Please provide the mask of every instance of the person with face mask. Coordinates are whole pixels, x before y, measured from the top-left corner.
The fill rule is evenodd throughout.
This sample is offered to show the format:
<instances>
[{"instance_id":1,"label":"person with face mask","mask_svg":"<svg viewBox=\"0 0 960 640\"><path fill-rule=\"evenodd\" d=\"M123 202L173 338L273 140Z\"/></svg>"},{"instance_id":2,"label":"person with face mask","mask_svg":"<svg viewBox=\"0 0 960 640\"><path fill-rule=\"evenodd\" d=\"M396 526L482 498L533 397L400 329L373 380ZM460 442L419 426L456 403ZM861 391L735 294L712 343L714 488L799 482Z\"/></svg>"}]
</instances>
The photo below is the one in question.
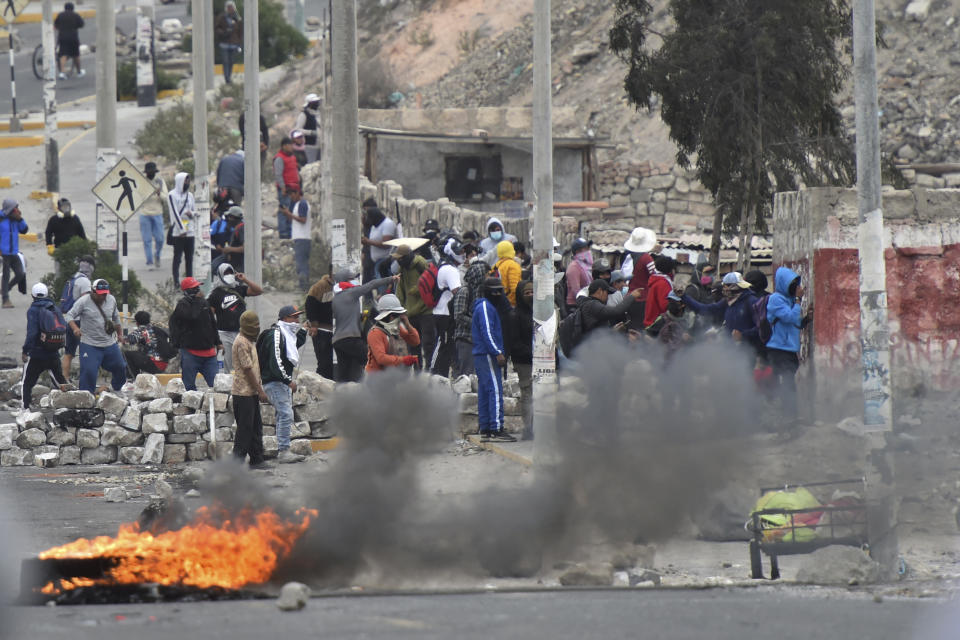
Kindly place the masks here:
<instances>
[{"instance_id":1,"label":"person with face mask","mask_svg":"<svg viewBox=\"0 0 960 640\"><path fill-rule=\"evenodd\" d=\"M374 267L373 272L375 278L379 272L380 262L390 258L391 247L385 243L395 238L397 231L396 223L382 212L378 207L372 207L364 210L362 223L368 229L366 237L361 237L361 244L369 248L370 258Z\"/></svg>"},{"instance_id":2,"label":"person with face mask","mask_svg":"<svg viewBox=\"0 0 960 640\"><path fill-rule=\"evenodd\" d=\"M140 230L145 252L146 261L148 268L160 268L160 258L162 249L165 243L163 215L165 211L169 193L164 179L159 175L156 163L152 162L147 162L144 167L144 174L154 188L154 193L146 199L139 210Z\"/></svg>"},{"instance_id":3,"label":"person with face mask","mask_svg":"<svg viewBox=\"0 0 960 640\"><path fill-rule=\"evenodd\" d=\"M516 306L516 288L522 277L522 268L515 258L515 250L512 242L506 241L501 241L497 246L498 261L494 265L490 273L500 278L502 282L506 296L511 306Z\"/></svg>"},{"instance_id":4,"label":"person with face mask","mask_svg":"<svg viewBox=\"0 0 960 640\"><path fill-rule=\"evenodd\" d=\"M26 336L22 349L22 360L26 365L24 371L22 389L23 410L29 410L32 399L32 389L43 372L48 370L61 390L65 388L67 382L62 373L59 356L58 346L62 346L62 342L47 341L43 329L45 324L50 325L54 320L59 323L61 333L66 326L66 322L60 311L49 297L46 285L37 282L32 289L33 302L27 312ZM65 340L65 334L60 334L60 338Z\"/></svg>"},{"instance_id":5,"label":"person with face mask","mask_svg":"<svg viewBox=\"0 0 960 640\"><path fill-rule=\"evenodd\" d=\"M389 277L371 281L361 285L357 284L358 273L347 270L334 274L334 295L331 305L335 328L332 338L332 342L337 361L336 370L336 382L359 382L362 377L367 358L367 347L362 330L362 298L376 288L393 284L395 289L400 276Z\"/></svg>"},{"instance_id":6,"label":"person with face mask","mask_svg":"<svg viewBox=\"0 0 960 640\"><path fill-rule=\"evenodd\" d=\"M674 292L670 292L668 296L667 309L647 330L648 334L656 337L665 349L665 361L670 362L678 349L692 340L691 336L687 329L687 323L684 317L686 307L681 297Z\"/></svg>"},{"instance_id":7,"label":"person with face mask","mask_svg":"<svg viewBox=\"0 0 960 640\"><path fill-rule=\"evenodd\" d=\"M186 172L178 172L175 177L175 185L174 190L170 191L167 198L170 216L171 236L174 252L172 264L172 273L174 282L180 282L180 265L182 259L185 264L185 277L192 277L192 266L195 240L194 233L194 221L196 217L194 195L188 191L192 181Z\"/></svg>"},{"instance_id":8,"label":"person with face mask","mask_svg":"<svg viewBox=\"0 0 960 640\"><path fill-rule=\"evenodd\" d=\"M321 101L318 95L310 92L304 99L304 107L297 117L294 127L304 133L304 147L307 163L311 163L320 159L320 144L321 140L320 113Z\"/></svg>"},{"instance_id":9,"label":"person with face mask","mask_svg":"<svg viewBox=\"0 0 960 640\"><path fill-rule=\"evenodd\" d=\"M504 415L503 370L506 364L507 354L499 310L506 304L502 282L499 278L489 277L484 282L480 297L474 303L472 322L472 335L474 363L478 381L478 431L482 441L493 440L511 442L516 442L515 438L504 430Z\"/></svg>"},{"instance_id":10,"label":"person with face mask","mask_svg":"<svg viewBox=\"0 0 960 640\"><path fill-rule=\"evenodd\" d=\"M215 317L210 305L202 295L200 282L192 277L185 277L180 284L182 295L169 319L170 339L172 344L180 349L182 379L186 390L196 390L196 375L201 374L209 387L213 387L216 374L218 373L217 352L223 348L217 330Z\"/></svg>"},{"instance_id":11,"label":"person with face mask","mask_svg":"<svg viewBox=\"0 0 960 640\"><path fill-rule=\"evenodd\" d=\"M499 258L497 252L497 246L500 242L505 241L512 243L518 241L514 235L505 232L502 222L497 217L492 217L488 220L486 228L488 236L483 238L480 243L480 250L485 262L492 268Z\"/></svg>"},{"instance_id":12,"label":"person with face mask","mask_svg":"<svg viewBox=\"0 0 960 640\"><path fill-rule=\"evenodd\" d=\"M217 331L224 350L224 371L228 373L233 370L232 351L232 346L240 329L240 317L246 310L245 298L257 296L263 294L260 285L250 280L242 273L236 272L233 266L227 263L221 263L217 269L218 284L208 296L207 300L216 318Z\"/></svg>"},{"instance_id":13,"label":"person with face mask","mask_svg":"<svg viewBox=\"0 0 960 640\"><path fill-rule=\"evenodd\" d=\"M91 279L95 266L95 259L91 256L82 256L78 261L77 272L65 283L60 300L60 309L65 315L79 299L91 291ZM79 339L69 330L66 335L65 349L62 361L63 376L69 381L72 362L79 346Z\"/></svg>"},{"instance_id":14,"label":"person with face mask","mask_svg":"<svg viewBox=\"0 0 960 640\"><path fill-rule=\"evenodd\" d=\"M234 63L234 57L240 54L243 42L243 34L242 19L238 13L234 0L227 0L224 4L224 10L216 18L214 25L214 31L221 56L225 84L232 84L232 71Z\"/></svg>"},{"instance_id":15,"label":"person with face mask","mask_svg":"<svg viewBox=\"0 0 960 640\"><path fill-rule=\"evenodd\" d=\"M256 349L256 341L260 331L260 322L256 313L249 310L240 315L240 331L232 347L232 361L236 363L231 390L232 406L237 427L233 451L234 458L242 462L248 455L250 468L261 468L264 464L262 421L260 403L270 402L261 381L259 358Z\"/></svg>"},{"instance_id":16,"label":"person with face mask","mask_svg":"<svg viewBox=\"0 0 960 640\"><path fill-rule=\"evenodd\" d=\"M594 261L591 248L592 243L584 238L578 238L571 244L571 252L572 258L566 270L567 297L566 302L569 308L575 307L577 303L577 296L583 288L588 287L593 280L592 271Z\"/></svg>"},{"instance_id":17,"label":"person with face mask","mask_svg":"<svg viewBox=\"0 0 960 640\"><path fill-rule=\"evenodd\" d=\"M377 301L377 314L374 327L367 334L368 354L366 369L368 373L395 367L412 367L418 363L418 358L411 350L419 345L419 334L410 322L405 310L395 295L387 293Z\"/></svg>"},{"instance_id":18,"label":"person with face mask","mask_svg":"<svg viewBox=\"0 0 960 640\"><path fill-rule=\"evenodd\" d=\"M458 266L464 261L463 246L457 238L449 237L442 248L443 259L437 273L437 285L441 293L433 314L437 337L436 343L429 357L429 370L434 374L446 377L449 373L450 366L454 358L454 323L452 315L452 299L461 286L461 281Z\"/></svg>"},{"instance_id":19,"label":"person with face mask","mask_svg":"<svg viewBox=\"0 0 960 640\"><path fill-rule=\"evenodd\" d=\"M456 354L456 365L454 373L457 376L474 374L474 359L472 353L472 320L474 303L478 296L488 270L485 262L477 257L467 269L462 279L463 284L454 295L451 303L452 307L454 324L454 342Z\"/></svg>"},{"instance_id":20,"label":"person with face mask","mask_svg":"<svg viewBox=\"0 0 960 640\"><path fill-rule=\"evenodd\" d=\"M86 239L85 233L81 220L74 214L70 201L66 198L60 198L57 203L57 212L49 218L45 232L45 236L48 254L52 255L54 249L65 244L75 237Z\"/></svg>"},{"instance_id":21,"label":"person with face mask","mask_svg":"<svg viewBox=\"0 0 960 640\"><path fill-rule=\"evenodd\" d=\"M530 280L524 280L517 284L516 293L517 303L510 316L510 328L507 333L510 337L510 356L513 366L519 377L521 413L524 425L522 436L523 441L533 438L532 400L532 365L534 325L532 303L533 303L534 287Z\"/></svg>"},{"instance_id":22,"label":"person with face mask","mask_svg":"<svg viewBox=\"0 0 960 640\"><path fill-rule=\"evenodd\" d=\"M294 463L302 461L305 457L290 452L290 435L294 417L292 401L292 394L298 389L294 377L294 371L300 361L299 349L305 344L307 333L300 323L302 311L291 305L286 305L278 311L278 321L257 338L256 347L260 367L262 384L270 403L276 411L277 424L276 428L279 450L278 463Z\"/></svg>"},{"instance_id":23,"label":"person with face mask","mask_svg":"<svg viewBox=\"0 0 960 640\"><path fill-rule=\"evenodd\" d=\"M427 352L423 351L428 345L432 348L436 341L435 321L432 310L426 306L421 297L418 284L420 277L427 268L428 264L424 257L414 252L406 245L401 245L394 250L390 257L395 260L399 268L398 279L395 289L400 305L404 307L413 327L417 330L420 337L420 345L413 351L417 355L423 354L427 358Z\"/></svg>"},{"instance_id":24,"label":"person with face mask","mask_svg":"<svg viewBox=\"0 0 960 640\"><path fill-rule=\"evenodd\" d=\"M80 298L65 316L70 330L80 341L80 362L79 389L95 393L98 374L101 366L112 374L111 385L114 391L120 391L126 381L126 365L119 344L123 339L116 299L110 294L110 285L105 279L98 279L93 282L90 294Z\"/></svg>"},{"instance_id":25,"label":"person with face mask","mask_svg":"<svg viewBox=\"0 0 960 640\"><path fill-rule=\"evenodd\" d=\"M654 270L647 282L644 324L644 328L649 326L666 310L668 294L674 290L673 279L677 264L675 260L667 256L660 255L654 259Z\"/></svg>"},{"instance_id":26,"label":"person with face mask","mask_svg":"<svg viewBox=\"0 0 960 640\"><path fill-rule=\"evenodd\" d=\"M758 329L753 318L753 303L757 300L750 284L744 280L740 273L735 271L726 274L722 281L723 299L715 303L703 304L691 296L683 294L683 301L695 314L722 318L722 330L736 342L743 342L762 350L762 345L758 343Z\"/></svg>"}]
</instances>

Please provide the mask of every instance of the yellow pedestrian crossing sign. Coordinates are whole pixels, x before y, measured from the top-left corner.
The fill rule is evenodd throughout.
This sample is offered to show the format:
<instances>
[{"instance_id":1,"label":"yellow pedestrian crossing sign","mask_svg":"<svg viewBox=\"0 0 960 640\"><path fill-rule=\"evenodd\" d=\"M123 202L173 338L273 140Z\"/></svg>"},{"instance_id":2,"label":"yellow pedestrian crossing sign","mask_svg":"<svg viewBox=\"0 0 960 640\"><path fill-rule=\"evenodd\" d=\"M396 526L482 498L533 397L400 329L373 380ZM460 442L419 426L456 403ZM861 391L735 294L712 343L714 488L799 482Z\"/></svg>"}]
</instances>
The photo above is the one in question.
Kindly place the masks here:
<instances>
[{"instance_id":1,"label":"yellow pedestrian crossing sign","mask_svg":"<svg viewBox=\"0 0 960 640\"><path fill-rule=\"evenodd\" d=\"M29 0L0 0L0 17L6 24L14 21L26 7L29 4Z\"/></svg>"},{"instance_id":2,"label":"yellow pedestrian crossing sign","mask_svg":"<svg viewBox=\"0 0 960 640\"><path fill-rule=\"evenodd\" d=\"M119 218L125 222L132 217L144 202L156 193L156 187L129 161L125 158L121 158L119 162L93 187L92 192Z\"/></svg>"}]
</instances>

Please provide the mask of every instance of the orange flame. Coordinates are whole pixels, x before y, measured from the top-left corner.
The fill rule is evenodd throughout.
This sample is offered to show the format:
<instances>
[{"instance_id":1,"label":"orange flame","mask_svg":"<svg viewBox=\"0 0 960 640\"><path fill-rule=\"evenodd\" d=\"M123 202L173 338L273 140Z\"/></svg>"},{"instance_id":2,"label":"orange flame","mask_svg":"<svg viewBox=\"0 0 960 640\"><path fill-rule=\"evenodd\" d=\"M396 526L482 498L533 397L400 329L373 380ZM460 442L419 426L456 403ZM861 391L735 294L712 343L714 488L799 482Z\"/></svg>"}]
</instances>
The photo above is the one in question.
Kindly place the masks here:
<instances>
[{"instance_id":1,"label":"orange flame","mask_svg":"<svg viewBox=\"0 0 960 640\"><path fill-rule=\"evenodd\" d=\"M200 507L191 523L178 530L155 534L140 531L137 523L122 524L116 537L100 536L90 540L82 538L68 544L50 549L40 554L40 559L84 558L109 557L116 563L103 579L75 578L48 583L41 591L50 595L83 586L149 583L168 585L188 585L200 588L219 587L236 589L246 585L267 582L279 561L287 555L308 527L311 519L317 516L317 510L299 508L293 521L286 521L269 508L258 511L244 510L232 518L226 518L226 513L217 511L218 519L209 507Z\"/></svg>"}]
</instances>

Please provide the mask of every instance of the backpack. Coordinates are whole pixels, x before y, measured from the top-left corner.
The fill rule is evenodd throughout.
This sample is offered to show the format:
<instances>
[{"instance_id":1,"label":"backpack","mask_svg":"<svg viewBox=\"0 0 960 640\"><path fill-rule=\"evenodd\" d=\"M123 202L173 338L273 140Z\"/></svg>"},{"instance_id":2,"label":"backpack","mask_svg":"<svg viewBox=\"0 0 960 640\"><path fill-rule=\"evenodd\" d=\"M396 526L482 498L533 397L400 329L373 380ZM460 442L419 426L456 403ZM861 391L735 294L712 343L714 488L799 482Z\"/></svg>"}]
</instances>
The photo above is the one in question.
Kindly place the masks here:
<instances>
[{"instance_id":1,"label":"backpack","mask_svg":"<svg viewBox=\"0 0 960 640\"><path fill-rule=\"evenodd\" d=\"M436 264L430 263L420 276L418 280L418 288L421 299L428 308L432 309L436 307L442 292L437 283L437 277L439 269Z\"/></svg>"},{"instance_id":2,"label":"backpack","mask_svg":"<svg viewBox=\"0 0 960 640\"><path fill-rule=\"evenodd\" d=\"M158 326L154 325L152 326L157 342L156 348L157 352L163 360L169 360L176 356L179 351L175 348L174 348L170 340L169 333L164 329Z\"/></svg>"},{"instance_id":3,"label":"backpack","mask_svg":"<svg viewBox=\"0 0 960 640\"><path fill-rule=\"evenodd\" d=\"M72 307L76 301L73 295L74 285L77 279L84 276L76 274L68 279L64 286L61 296L60 312L67 313Z\"/></svg>"},{"instance_id":4,"label":"backpack","mask_svg":"<svg viewBox=\"0 0 960 640\"><path fill-rule=\"evenodd\" d=\"M558 329L558 339L560 348L568 358L572 357L573 349L583 340L583 325L581 308L578 306L567 315L561 322Z\"/></svg>"},{"instance_id":5,"label":"backpack","mask_svg":"<svg viewBox=\"0 0 960 640\"><path fill-rule=\"evenodd\" d=\"M63 316L53 307L42 307L40 313L40 335L39 333L40 344L48 351L55 352L64 347L66 339L66 325Z\"/></svg>"},{"instance_id":6,"label":"backpack","mask_svg":"<svg viewBox=\"0 0 960 640\"><path fill-rule=\"evenodd\" d=\"M758 330L758 337L762 344L766 345L772 336L772 332L773 328L767 317L767 305L770 295L769 293L755 300L752 305L753 320Z\"/></svg>"}]
</instances>

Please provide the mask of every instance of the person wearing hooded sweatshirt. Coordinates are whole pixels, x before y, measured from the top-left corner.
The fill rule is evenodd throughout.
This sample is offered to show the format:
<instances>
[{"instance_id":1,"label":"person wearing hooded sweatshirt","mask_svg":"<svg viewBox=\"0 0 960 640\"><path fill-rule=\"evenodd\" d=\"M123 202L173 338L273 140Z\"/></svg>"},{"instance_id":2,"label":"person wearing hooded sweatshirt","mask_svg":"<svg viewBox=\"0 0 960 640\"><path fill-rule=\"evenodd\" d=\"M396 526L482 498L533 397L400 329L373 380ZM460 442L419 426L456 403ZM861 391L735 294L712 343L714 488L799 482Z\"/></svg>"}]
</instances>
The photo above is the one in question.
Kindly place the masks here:
<instances>
[{"instance_id":1,"label":"person wearing hooded sweatshirt","mask_svg":"<svg viewBox=\"0 0 960 640\"><path fill-rule=\"evenodd\" d=\"M441 249L443 258L437 273L437 286L441 292L436 306L432 311L436 333L436 342L432 351L429 355L429 371L434 374L447 377L454 357L454 323L451 303L454 295L461 287L459 266L463 261L463 244L456 238L450 237Z\"/></svg>"},{"instance_id":2,"label":"person wearing hooded sweatshirt","mask_svg":"<svg viewBox=\"0 0 960 640\"><path fill-rule=\"evenodd\" d=\"M511 314L511 327L507 333L510 338L510 355L513 366L519 377L521 413L524 425L522 439L526 440L532 438L532 364L534 325L532 304L534 292L533 283L529 280L522 280L516 287L516 305Z\"/></svg>"},{"instance_id":3,"label":"person wearing hooded sweatshirt","mask_svg":"<svg viewBox=\"0 0 960 640\"><path fill-rule=\"evenodd\" d=\"M483 238L480 243L480 252L485 262L492 268L499 258L497 250L497 247L500 242L505 241L512 243L518 241L514 235L505 232L502 221L495 217L490 217L486 225L487 237Z\"/></svg>"},{"instance_id":4,"label":"person wearing hooded sweatshirt","mask_svg":"<svg viewBox=\"0 0 960 640\"><path fill-rule=\"evenodd\" d=\"M364 296L379 287L397 283L399 276L393 276L372 281L357 286L354 281L359 274L347 270L334 275L334 296L331 304L335 327L332 339L332 343L337 359L336 378L337 382L359 382L362 377L367 358L367 347L361 327L362 311L361 301Z\"/></svg>"},{"instance_id":5,"label":"person wearing hooded sweatshirt","mask_svg":"<svg viewBox=\"0 0 960 640\"><path fill-rule=\"evenodd\" d=\"M224 372L229 373L233 370L232 346L240 328L240 317L246 310L245 298L261 295L263 291L260 285L250 280L242 273L236 272L232 265L222 262L217 269L218 286L206 298L215 316L218 334L224 350Z\"/></svg>"},{"instance_id":6,"label":"person wearing hooded sweatshirt","mask_svg":"<svg viewBox=\"0 0 960 640\"><path fill-rule=\"evenodd\" d=\"M25 294L25 280L26 276L23 263L19 254L19 235L28 231L28 224L23 220L18 201L8 197L2 201L2 213L0 213L0 256L2 256L2 280L0 280L0 292L2 292L2 308L14 308L9 298L9 290L23 279L24 284L21 290ZM8 274L12 271L12 276L8 278Z\"/></svg>"},{"instance_id":7,"label":"person wearing hooded sweatshirt","mask_svg":"<svg viewBox=\"0 0 960 640\"><path fill-rule=\"evenodd\" d=\"M170 234L173 245L172 274L175 283L180 281L180 265L182 259L185 264L185 277L191 277L193 269L194 237L194 220L196 216L194 196L189 191L191 180L189 175L185 172L180 172L175 175L175 187L168 194L168 207L171 227Z\"/></svg>"},{"instance_id":8,"label":"person wearing hooded sweatshirt","mask_svg":"<svg viewBox=\"0 0 960 640\"><path fill-rule=\"evenodd\" d=\"M33 388L44 371L48 371L61 388L68 383L61 370L58 347L52 344L46 344L42 332L44 317L52 315L66 332L66 322L60 311L49 297L46 285L37 282L32 289L33 301L27 312L27 327L26 336L22 349L22 360L26 365L23 376L22 393L23 407L26 411L30 408Z\"/></svg>"},{"instance_id":9,"label":"person wearing hooded sweatshirt","mask_svg":"<svg viewBox=\"0 0 960 640\"><path fill-rule=\"evenodd\" d=\"M474 302L472 322L472 334L474 362L478 380L478 430L482 441L495 440L513 442L517 440L504 430L504 418L503 369L506 364L506 350L498 307L502 307L504 295L503 285L499 278L488 277L483 284L480 297Z\"/></svg>"},{"instance_id":10,"label":"person wearing hooded sweatshirt","mask_svg":"<svg viewBox=\"0 0 960 640\"><path fill-rule=\"evenodd\" d=\"M279 463L293 463L302 461L304 457L290 452L290 435L294 417L292 399L292 394L298 389L293 374L300 361L299 349L306 341L307 331L300 325L299 316L303 313L290 304L279 309L277 322L259 336L256 341L256 346L263 388L275 410L277 423L276 428L279 450L278 459Z\"/></svg>"},{"instance_id":11,"label":"person wearing hooded sweatshirt","mask_svg":"<svg viewBox=\"0 0 960 640\"><path fill-rule=\"evenodd\" d=\"M693 297L684 294L683 299L684 304L697 314L718 318L722 317L723 330L735 341L750 344L755 350L763 347L759 343L759 331L753 316L753 305L757 301L750 284L743 279L739 272L726 273L722 281L723 300L710 304L703 304Z\"/></svg>"},{"instance_id":12,"label":"person wearing hooded sweatshirt","mask_svg":"<svg viewBox=\"0 0 960 640\"><path fill-rule=\"evenodd\" d=\"M452 301L454 320L454 342L457 356L455 376L474 374L474 360L472 352L472 327L473 307L487 273L487 264L478 257L469 267L463 277L463 286L455 293Z\"/></svg>"},{"instance_id":13,"label":"person wearing hooded sweatshirt","mask_svg":"<svg viewBox=\"0 0 960 640\"><path fill-rule=\"evenodd\" d=\"M813 311L812 306L805 315L800 304L804 292L799 275L787 267L778 267L774 277L775 290L767 302L767 319L771 326L772 334L766 345L767 357L773 371L773 379L779 390L783 417L788 423L793 423L797 420L796 373L799 367L800 334L812 317Z\"/></svg>"},{"instance_id":14,"label":"person wearing hooded sweatshirt","mask_svg":"<svg viewBox=\"0 0 960 640\"><path fill-rule=\"evenodd\" d=\"M187 277L181 281L180 286L183 296L178 302L169 319L170 337L171 343L180 349L182 378L185 390L196 390L196 376L202 374L208 386L213 387L215 377L218 372L217 353L223 347L216 328L216 319L208 301L204 298L201 289L201 283L193 277Z\"/></svg>"},{"instance_id":15,"label":"person wearing hooded sweatshirt","mask_svg":"<svg viewBox=\"0 0 960 640\"><path fill-rule=\"evenodd\" d=\"M667 296L674 289L673 278L677 263L674 259L667 256L660 255L655 258L654 263L655 267L647 282L644 322L644 328L649 326L667 309Z\"/></svg>"},{"instance_id":16,"label":"person wearing hooded sweatshirt","mask_svg":"<svg viewBox=\"0 0 960 640\"><path fill-rule=\"evenodd\" d=\"M501 241L497 246L497 253L498 259L491 270L491 275L500 278L503 285L506 296L512 306L516 306L516 288L522 278L522 269L519 263L515 259L515 250L512 242L506 241Z\"/></svg>"},{"instance_id":17,"label":"person wearing hooded sweatshirt","mask_svg":"<svg viewBox=\"0 0 960 640\"><path fill-rule=\"evenodd\" d=\"M566 282L567 290L566 305L572 309L577 305L577 297L581 290L590 285L593 280L592 269L594 261L590 242L582 238L578 238L571 244L571 252L572 258L566 270Z\"/></svg>"},{"instance_id":18,"label":"person wearing hooded sweatshirt","mask_svg":"<svg viewBox=\"0 0 960 640\"><path fill-rule=\"evenodd\" d=\"M294 127L304 133L306 160L309 164L320 159L321 132L320 127L320 113L321 99L316 93L310 93L305 97L303 110L298 114Z\"/></svg>"},{"instance_id":19,"label":"person wearing hooded sweatshirt","mask_svg":"<svg viewBox=\"0 0 960 640\"><path fill-rule=\"evenodd\" d=\"M411 348L419 345L419 335L406 316L406 312L395 295L387 293L377 301L378 314L375 319L375 325L370 330L367 337L368 355L366 369L368 373L395 367L411 367L417 365L418 357L411 353Z\"/></svg>"},{"instance_id":20,"label":"person wearing hooded sweatshirt","mask_svg":"<svg viewBox=\"0 0 960 640\"><path fill-rule=\"evenodd\" d=\"M66 198L60 198L57 203L57 210L54 215L49 218L45 231L45 238L48 254L52 255L54 249L66 244L74 237L87 238L81 221L73 212L71 202Z\"/></svg>"},{"instance_id":21,"label":"person wearing hooded sweatshirt","mask_svg":"<svg viewBox=\"0 0 960 640\"><path fill-rule=\"evenodd\" d=\"M305 314L310 325L307 333L311 336L317 362L316 373L328 379L334 379L332 338L333 332L333 325L332 302L334 295L333 289L334 285L331 275L324 275L308 290L305 303Z\"/></svg>"},{"instance_id":22,"label":"person wearing hooded sweatshirt","mask_svg":"<svg viewBox=\"0 0 960 640\"><path fill-rule=\"evenodd\" d=\"M241 461L248 455L250 466L254 468L262 466L264 462L262 423L260 403L270 401L261 382L260 365L255 343L261 329L257 313L247 310L240 317L240 331L232 346L232 361L236 364L231 389L233 411L237 427L233 451L234 457Z\"/></svg>"}]
</instances>

